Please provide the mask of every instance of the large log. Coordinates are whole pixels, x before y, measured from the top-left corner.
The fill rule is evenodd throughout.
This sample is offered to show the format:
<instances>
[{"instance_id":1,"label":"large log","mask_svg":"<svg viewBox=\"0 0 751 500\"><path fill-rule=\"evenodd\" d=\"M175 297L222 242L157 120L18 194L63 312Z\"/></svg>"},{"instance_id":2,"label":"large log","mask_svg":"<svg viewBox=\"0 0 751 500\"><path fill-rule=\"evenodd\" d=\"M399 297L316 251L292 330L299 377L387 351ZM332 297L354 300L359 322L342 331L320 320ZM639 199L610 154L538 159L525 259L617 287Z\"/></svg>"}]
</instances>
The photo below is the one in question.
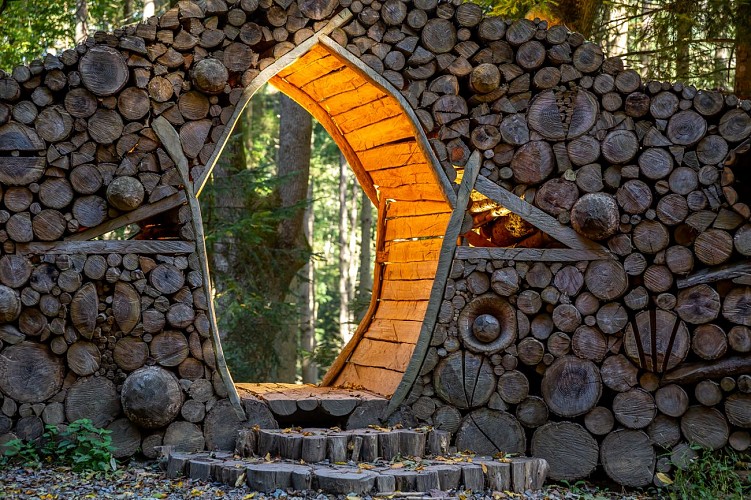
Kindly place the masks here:
<instances>
[{"instance_id":1,"label":"large log","mask_svg":"<svg viewBox=\"0 0 751 500\"><path fill-rule=\"evenodd\" d=\"M120 404L115 384L110 380L104 377L89 376L78 379L68 390L65 400L65 414L69 423L80 419L87 418L97 427L104 427L110 424L120 413Z\"/></svg>"},{"instance_id":2,"label":"large log","mask_svg":"<svg viewBox=\"0 0 751 500\"><path fill-rule=\"evenodd\" d=\"M590 475L597 466L599 451L597 441L581 425L571 422L552 422L542 426L535 431L531 441L531 452L533 456L546 459L550 467L549 477L555 480L568 481L581 479Z\"/></svg>"},{"instance_id":3,"label":"large log","mask_svg":"<svg viewBox=\"0 0 751 500\"><path fill-rule=\"evenodd\" d=\"M121 398L123 410L128 418L141 427L151 429L163 427L172 422L179 413L183 400L182 390L176 377L170 371L154 366L140 368L129 375L124 382L121 392Z\"/></svg>"},{"instance_id":4,"label":"large log","mask_svg":"<svg viewBox=\"0 0 751 500\"><path fill-rule=\"evenodd\" d=\"M600 455L603 467L610 478L624 485L634 487L644 487L652 482L656 461L656 454L648 436L643 431L621 429L608 434L601 444Z\"/></svg>"},{"instance_id":5,"label":"large log","mask_svg":"<svg viewBox=\"0 0 751 500\"><path fill-rule=\"evenodd\" d=\"M24 341L5 348L0 357L0 389L6 396L20 403L42 403L57 393L62 386L65 369L64 364L60 358L52 353L46 345L34 342Z\"/></svg>"},{"instance_id":6,"label":"large log","mask_svg":"<svg viewBox=\"0 0 751 500\"><path fill-rule=\"evenodd\" d=\"M499 452L510 453L523 453L526 447L526 441L523 429L517 420L511 415L502 411L496 411L485 408L481 408L470 413L465 416L456 435L456 445L459 450L470 450L478 454L491 456Z\"/></svg>"}]
</instances>

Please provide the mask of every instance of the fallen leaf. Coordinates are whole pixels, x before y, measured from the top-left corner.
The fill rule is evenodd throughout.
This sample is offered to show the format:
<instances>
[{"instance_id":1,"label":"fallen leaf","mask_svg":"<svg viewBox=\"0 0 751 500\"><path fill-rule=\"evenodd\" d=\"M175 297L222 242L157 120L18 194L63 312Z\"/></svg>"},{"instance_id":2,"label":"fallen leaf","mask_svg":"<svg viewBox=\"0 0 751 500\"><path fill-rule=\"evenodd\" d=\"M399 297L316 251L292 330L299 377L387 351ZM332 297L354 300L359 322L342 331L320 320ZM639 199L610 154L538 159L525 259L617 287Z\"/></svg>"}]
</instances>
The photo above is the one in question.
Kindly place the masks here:
<instances>
[{"instance_id":1,"label":"fallen leaf","mask_svg":"<svg viewBox=\"0 0 751 500\"><path fill-rule=\"evenodd\" d=\"M485 463L481 463L481 468L482 466L483 473L487 474L488 470L488 468L486 464Z\"/></svg>"},{"instance_id":2,"label":"fallen leaf","mask_svg":"<svg viewBox=\"0 0 751 500\"><path fill-rule=\"evenodd\" d=\"M656 476L660 481L666 485L670 485L673 484L673 480L666 474L662 472L657 472Z\"/></svg>"}]
</instances>

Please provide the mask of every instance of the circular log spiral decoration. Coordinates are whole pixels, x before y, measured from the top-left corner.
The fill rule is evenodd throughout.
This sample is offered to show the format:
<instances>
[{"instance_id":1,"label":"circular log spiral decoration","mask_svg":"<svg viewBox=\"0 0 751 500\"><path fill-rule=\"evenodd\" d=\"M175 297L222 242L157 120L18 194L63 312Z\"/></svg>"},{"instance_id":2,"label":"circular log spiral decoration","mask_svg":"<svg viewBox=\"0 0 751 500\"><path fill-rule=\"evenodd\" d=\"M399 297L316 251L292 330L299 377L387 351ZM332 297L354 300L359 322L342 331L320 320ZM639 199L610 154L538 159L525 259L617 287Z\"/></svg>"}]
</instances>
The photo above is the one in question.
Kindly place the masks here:
<instances>
[{"instance_id":1,"label":"circular log spiral decoration","mask_svg":"<svg viewBox=\"0 0 751 500\"><path fill-rule=\"evenodd\" d=\"M477 298L465 306L459 316L458 325L462 340L469 350L480 353L492 354L503 350L513 343L516 338L516 318L514 310L507 300L492 294L486 294Z\"/></svg>"}]
</instances>

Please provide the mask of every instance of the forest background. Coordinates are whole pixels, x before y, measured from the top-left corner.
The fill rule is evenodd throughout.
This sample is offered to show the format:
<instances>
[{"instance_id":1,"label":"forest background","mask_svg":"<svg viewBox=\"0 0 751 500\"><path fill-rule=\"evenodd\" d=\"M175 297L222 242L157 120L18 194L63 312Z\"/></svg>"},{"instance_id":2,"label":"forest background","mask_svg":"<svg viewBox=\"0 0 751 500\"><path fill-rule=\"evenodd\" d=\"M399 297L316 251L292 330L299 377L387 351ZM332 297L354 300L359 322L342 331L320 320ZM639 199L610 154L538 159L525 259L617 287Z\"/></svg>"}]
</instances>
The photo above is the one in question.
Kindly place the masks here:
<instances>
[{"instance_id":1,"label":"forest background","mask_svg":"<svg viewBox=\"0 0 751 500\"><path fill-rule=\"evenodd\" d=\"M373 277L375 211L330 136L305 110L269 86L257 92L235 129L201 198L216 304L225 353L235 381L317 382L354 332L369 303ZM607 56L619 56L645 80L678 81L701 88L733 92L742 98L751 98L751 0L541 0L477 0L487 11L509 18L546 19L550 25L563 24L602 46ZM0 69L10 73L14 67L70 47L98 31L108 31L158 15L170 7L170 0L68 0L52 2L33 0L0 0Z\"/></svg>"}]
</instances>

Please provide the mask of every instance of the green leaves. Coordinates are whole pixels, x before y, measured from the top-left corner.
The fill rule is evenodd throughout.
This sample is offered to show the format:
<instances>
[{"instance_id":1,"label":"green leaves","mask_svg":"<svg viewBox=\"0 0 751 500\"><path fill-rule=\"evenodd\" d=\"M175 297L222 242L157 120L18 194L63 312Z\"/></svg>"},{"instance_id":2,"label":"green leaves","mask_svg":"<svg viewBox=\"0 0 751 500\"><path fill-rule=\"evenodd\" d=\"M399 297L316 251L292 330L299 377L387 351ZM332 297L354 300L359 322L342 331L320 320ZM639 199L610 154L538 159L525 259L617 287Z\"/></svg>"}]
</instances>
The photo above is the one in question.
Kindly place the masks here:
<instances>
[{"instance_id":1,"label":"green leaves","mask_svg":"<svg viewBox=\"0 0 751 500\"><path fill-rule=\"evenodd\" d=\"M0 466L6 466L11 464L38 465L42 462L51 462L70 466L77 471L89 470L94 471L105 471L116 470L117 464L112 454L112 448L111 431L95 427L89 419L82 419L71 423L61 431L57 426L47 425L40 441L23 441L19 439L12 440L5 444L5 452L0 459Z\"/></svg>"}]
</instances>

